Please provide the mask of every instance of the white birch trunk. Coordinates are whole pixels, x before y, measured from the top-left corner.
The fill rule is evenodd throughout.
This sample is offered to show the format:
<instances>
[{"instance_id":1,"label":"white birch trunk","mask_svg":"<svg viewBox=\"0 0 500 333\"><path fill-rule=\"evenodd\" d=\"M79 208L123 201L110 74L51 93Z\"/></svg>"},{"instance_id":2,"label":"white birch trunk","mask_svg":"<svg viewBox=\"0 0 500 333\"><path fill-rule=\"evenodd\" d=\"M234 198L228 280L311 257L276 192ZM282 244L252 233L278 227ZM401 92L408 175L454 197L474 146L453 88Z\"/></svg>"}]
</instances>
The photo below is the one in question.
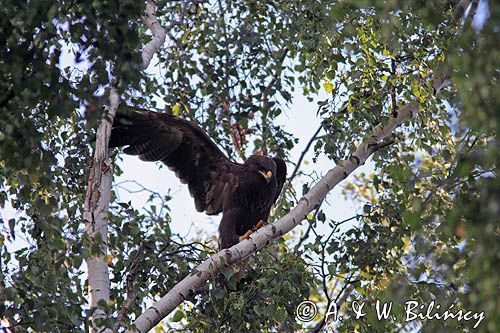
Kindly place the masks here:
<instances>
[{"instance_id":1,"label":"white birch trunk","mask_svg":"<svg viewBox=\"0 0 500 333\"><path fill-rule=\"evenodd\" d=\"M90 332L109 333L114 331L99 324L100 320L106 319L109 315L97 304L101 301L109 302L110 286L109 274L106 260L108 233L108 212L111 193L113 164L108 155L108 146L113 120L119 104L120 97L116 90L112 87L109 98L110 104L107 112L103 118L97 132L95 151L90 172L83 216L90 241L90 249L94 246L99 246L100 254L91 254L87 261L89 293L90 297L89 304L91 311L91 323ZM154 54L158 51L165 41L166 32L158 22L155 14L157 5L152 1L148 1L142 22L152 31L152 40L143 48L141 69L145 70L149 65Z\"/></svg>"},{"instance_id":2,"label":"white birch trunk","mask_svg":"<svg viewBox=\"0 0 500 333\"><path fill-rule=\"evenodd\" d=\"M101 332L105 333L112 332L111 330L102 328L95 322L106 318L107 314L98 304L99 301L108 302L110 285L109 279L108 268L106 261L107 245L108 218L107 216L111 193L112 173L112 163L107 154L109 138L111 131L112 121L119 103L119 96L115 89L111 89L110 96L110 105L108 111L103 118L97 132L95 151L90 172L84 210L84 218L87 232L90 242L90 249L95 246L99 247L101 253L97 254L91 254L87 260L89 292L90 297L89 302L90 308L92 312L90 332Z\"/></svg>"}]
</instances>

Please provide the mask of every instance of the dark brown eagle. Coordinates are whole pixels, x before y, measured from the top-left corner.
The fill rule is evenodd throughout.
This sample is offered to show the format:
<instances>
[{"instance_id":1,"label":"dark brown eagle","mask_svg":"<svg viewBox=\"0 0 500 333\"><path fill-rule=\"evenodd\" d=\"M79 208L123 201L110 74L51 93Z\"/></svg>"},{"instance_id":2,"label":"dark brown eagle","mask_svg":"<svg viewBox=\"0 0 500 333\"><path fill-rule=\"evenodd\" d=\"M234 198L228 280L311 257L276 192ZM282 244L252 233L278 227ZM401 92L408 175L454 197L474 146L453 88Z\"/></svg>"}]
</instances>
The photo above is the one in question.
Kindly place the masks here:
<instances>
[{"instance_id":1,"label":"dark brown eagle","mask_svg":"<svg viewBox=\"0 0 500 333\"><path fill-rule=\"evenodd\" d=\"M224 212L219 227L219 245L221 249L228 248L246 238L254 231L262 226L268 219L271 207L278 198L286 178L286 163L280 158L273 158L257 155L250 156L243 164L236 163L227 158L224 154L200 127L193 123L179 117L166 114L137 109L130 112L117 114L114 121L109 146L110 148L125 146L124 153L131 155L138 155L142 161L161 161L174 171L182 183L187 183L190 193L194 199L197 212L205 211L209 216Z\"/></svg>"}]
</instances>

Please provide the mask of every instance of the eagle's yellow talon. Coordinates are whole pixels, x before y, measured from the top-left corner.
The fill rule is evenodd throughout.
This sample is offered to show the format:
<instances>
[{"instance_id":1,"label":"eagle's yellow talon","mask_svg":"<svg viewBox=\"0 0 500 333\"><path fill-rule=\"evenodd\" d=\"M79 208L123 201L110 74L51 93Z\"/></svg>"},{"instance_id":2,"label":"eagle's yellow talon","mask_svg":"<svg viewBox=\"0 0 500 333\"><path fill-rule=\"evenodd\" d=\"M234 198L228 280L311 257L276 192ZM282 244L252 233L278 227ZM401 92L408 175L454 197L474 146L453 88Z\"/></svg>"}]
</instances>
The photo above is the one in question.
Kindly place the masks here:
<instances>
[{"instance_id":1,"label":"eagle's yellow talon","mask_svg":"<svg viewBox=\"0 0 500 333\"><path fill-rule=\"evenodd\" d=\"M268 223L264 222L266 221L261 220L254 226L253 231L255 231L261 228Z\"/></svg>"},{"instance_id":2,"label":"eagle's yellow talon","mask_svg":"<svg viewBox=\"0 0 500 333\"><path fill-rule=\"evenodd\" d=\"M239 237L239 240L240 242L243 241L243 240L248 238L253 232L252 230L248 230L245 234Z\"/></svg>"}]
</instances>

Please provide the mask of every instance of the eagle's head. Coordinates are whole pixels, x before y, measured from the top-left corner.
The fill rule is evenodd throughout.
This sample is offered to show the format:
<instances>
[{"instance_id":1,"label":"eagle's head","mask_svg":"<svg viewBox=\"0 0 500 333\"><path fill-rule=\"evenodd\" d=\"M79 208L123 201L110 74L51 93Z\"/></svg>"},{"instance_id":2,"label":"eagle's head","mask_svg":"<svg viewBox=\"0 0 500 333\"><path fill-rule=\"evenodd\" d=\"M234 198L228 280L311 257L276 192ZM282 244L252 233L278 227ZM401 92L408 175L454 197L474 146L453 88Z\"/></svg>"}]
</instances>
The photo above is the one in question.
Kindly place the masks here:
<instances>
[{"instance_id":1,"label":"eagle's head","mask_svg":"<svg viewBox=\"0 0 500 333\"><path fill-rule=\"evenodd\" d=\"M258 174L267 182L265 183L269 183L275 178L276 172L276 163L270 158L265 156L257 155L251 155L246 161L244 165L247 170L253 173Z\"/></svg>"}]
</instances>

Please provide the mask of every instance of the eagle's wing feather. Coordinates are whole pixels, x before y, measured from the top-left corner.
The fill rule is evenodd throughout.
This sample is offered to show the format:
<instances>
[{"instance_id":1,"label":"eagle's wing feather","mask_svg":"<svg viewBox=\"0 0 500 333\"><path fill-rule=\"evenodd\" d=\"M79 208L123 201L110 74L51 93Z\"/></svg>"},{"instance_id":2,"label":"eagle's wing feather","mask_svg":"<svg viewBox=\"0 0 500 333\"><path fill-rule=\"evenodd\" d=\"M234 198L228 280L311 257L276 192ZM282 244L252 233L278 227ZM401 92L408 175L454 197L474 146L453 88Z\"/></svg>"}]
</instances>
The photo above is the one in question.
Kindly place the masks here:
<instances>
[{"instance_id":1,"label":"eagle's wing feather","mask_svg":"<svg viewBox=\"0 0 500 333\"><path fill-rule=\"evenodd\" d=\"M276 172L277 186L276 195L274 199L273 204L277 200L282 190L284 184L286 180L286 176L287 172L286 164L283 159L282 159L278 157L274 157L273 159L276 165Z\"/></svg>"},{"instance_id":2,"label":"eagle's wing feather","mask_svg":"<svg viewBox=\"0 0 500 333\"><path fill-rule=\"evenodd\" d=\"M225 198L237 185L238 178L235 174L241 166L229 160L210 138L197 125L181 118L166 114L137 109L131 112L117 114L113 126L109 147L128 146L124 150L125 154L138 155L141 160L148 161L161 161L174 171L183 183L187 183L189 190L195 201L195 206L198 211L204 211L208 214L216 214L222 211Z\"/></svg>"}]
</instances>

